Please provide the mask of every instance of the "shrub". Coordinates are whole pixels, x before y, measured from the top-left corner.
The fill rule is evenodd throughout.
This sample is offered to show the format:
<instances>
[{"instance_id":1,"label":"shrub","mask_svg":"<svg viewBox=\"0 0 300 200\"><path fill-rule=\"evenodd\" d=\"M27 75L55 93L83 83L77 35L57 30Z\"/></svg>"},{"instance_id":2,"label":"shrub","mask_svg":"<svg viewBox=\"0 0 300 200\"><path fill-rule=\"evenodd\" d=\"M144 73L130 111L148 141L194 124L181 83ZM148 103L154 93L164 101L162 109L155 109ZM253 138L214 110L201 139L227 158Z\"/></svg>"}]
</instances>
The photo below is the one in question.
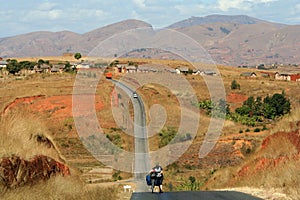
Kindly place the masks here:
<instances>
[{"instance_id":1,"label":"shrub","mask_svg":"<svg viewBox=\"0 0 300 200\"><path fill-rule=\"evenodd\" d=\"M159 142L159 146L160 148L167 145L176 135L177 131L176 132L175 128L169 127L166 128L168 129L164 129L160 131L158 135L159 135L160 140Z\"/></svg>"},{"instance_id":2,"label":"shrub","mask_svg":"<svg viewBox=\"0 0 300 200\"><path fill-rule=\"evenodd\" d=\"M238 84L236 80L233 80L231 84L231 88L232 90L239 89L240 89L240 84Z\"/></svg>"},{"instance_id":3,"label":"shrub","mask_svg":"<svg viewBox=\"0 0 300 200\"><path fill-rule=\"evenodd\" d=\"M261 131L260 128L256 128L255 127L254 132L260 132Z\"/></svg>"},{"instance_id":4,"label":"shrub","mask_svg":"<svg viewBox=\"0 0 300 200\"><path fill-rule=\"evenodd\" d=\"M265 124L262 129L262 131L267 130L269 129L267 128Z\"/></svg>"}]
</instances>

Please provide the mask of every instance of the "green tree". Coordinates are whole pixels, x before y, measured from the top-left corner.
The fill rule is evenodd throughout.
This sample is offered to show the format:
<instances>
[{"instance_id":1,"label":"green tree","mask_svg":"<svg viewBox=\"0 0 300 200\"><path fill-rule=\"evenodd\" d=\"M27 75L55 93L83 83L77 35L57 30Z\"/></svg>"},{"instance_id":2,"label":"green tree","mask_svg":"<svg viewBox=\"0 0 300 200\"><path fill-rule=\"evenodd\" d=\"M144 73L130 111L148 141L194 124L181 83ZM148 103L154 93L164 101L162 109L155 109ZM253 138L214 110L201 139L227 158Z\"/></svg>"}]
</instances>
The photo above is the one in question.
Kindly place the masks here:
<instances>
[{"instance_id":1,"label":"green tree","mask_svg":"<svg viewBox=\"0 0 300 200\"><path fill-rule=\"evenodd\" d=\"M8 72L15 75L17 73L21 70L21 66L16 59L13 59L9 61L7 65L7 68Z\"/></svg>"},{"instance_id":2,"label":"green tree","mask_svg":"<svg viewBox=\"0 0 300 200\"><path fill-rule=\"evenodd\" d=\"M43 59L39 59L38 62L38 64L39 66L43 64L49 64L49 60L44 61Z\"/></svg>"},{"instance_id":3,"label":"green tree","mask_svg":"<svg viewBox=\"0 0 300 200\"><path fill-rule=\"evenodd\" d=\"M74 56L75 59L79 60L82 56L80 53L75 53Z\"/></svg>"},{"instance_id":4,"label":"green tree","mask_svg":"<svg viewBox=\"0 0 300 200\"><path fill-rule=\"evenodd\" d=\"M231 83L231 89L233 90L237 89L240 89L240 84L238 84L236 80L233 80Z\"/></svg>"},{"instance_id":5,"label":"green tree","mask_svg":"<svg viewBox=\"0 0 300 200\"><path fill-rule=\"evenodd\" d=\"M250 111L251 113L251 108L247 105L243 105L243 106L236 109L235 112L242 116L249 116Z\"/></svg>"},{"instance_id":6,"label":"green tree","mask_svg":"<svg viewBox=\"0 0 300 200\"><path fill-rule=\"evenodd\" d=\"M72 65L68 62L67 62L64 67L64 71L67 72L68 72L72 71L71 66Z\"/></svg>"},{"instance_id":7,"label":"green tree","mask_svg":"<svg viewBox=\"0 0 300 200\"><path fill-rule=\"evenodd\" d=\"M37 64L34 62L26 61L22 61L18 64L20 64L21 69L33 70L35 65Z\"/></svg>"},{"instance_id":8,"label":"green tree","mask_svg":"<svg viewBox=\"0 0 300 200\"><path fill-rule=\"evenodd\" d=\"M287 99L286 98L284 93L280 94L276 93L271 97L271 101L269 103L276 111L276 116L280 116L286 114L290 112L290 101Z\"/></svg>"},{"instance_id":9,"label":"green tree","mask_svg":"<svg viewBox=\"0 0 300 200\"><path fill-rule=\"evenodd\" d=\"M257 116L262 116L263 114L263 104L262 97L257 97L255 103L254 109L254 113L253 114Z\"/></svg>"}]
</instances>

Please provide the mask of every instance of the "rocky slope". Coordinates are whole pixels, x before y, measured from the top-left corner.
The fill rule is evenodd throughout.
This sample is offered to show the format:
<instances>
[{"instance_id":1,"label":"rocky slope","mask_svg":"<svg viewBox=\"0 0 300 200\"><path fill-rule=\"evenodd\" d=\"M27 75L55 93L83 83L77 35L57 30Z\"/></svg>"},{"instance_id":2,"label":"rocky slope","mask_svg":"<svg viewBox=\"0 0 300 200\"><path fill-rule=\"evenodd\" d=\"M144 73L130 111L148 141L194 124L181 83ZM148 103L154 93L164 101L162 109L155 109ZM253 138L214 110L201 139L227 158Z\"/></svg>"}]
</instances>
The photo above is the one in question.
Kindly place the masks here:
<instances>
[{"instance_id":1,"label":"rocky slope","mask_svg":"<svg viewBox=\"0 0 300 200\"><path fill-rule=\"evenodd\" d=\"M47 156L41 155L37 155L31 160L26 160L16 156L7 157L0 159L0 184L1 184L9 188L12 188L28 184L32 184L42 180L47 180L51 177L55 175L70 175L70 171L67 166Z\"/></svg>"}]
</instances>

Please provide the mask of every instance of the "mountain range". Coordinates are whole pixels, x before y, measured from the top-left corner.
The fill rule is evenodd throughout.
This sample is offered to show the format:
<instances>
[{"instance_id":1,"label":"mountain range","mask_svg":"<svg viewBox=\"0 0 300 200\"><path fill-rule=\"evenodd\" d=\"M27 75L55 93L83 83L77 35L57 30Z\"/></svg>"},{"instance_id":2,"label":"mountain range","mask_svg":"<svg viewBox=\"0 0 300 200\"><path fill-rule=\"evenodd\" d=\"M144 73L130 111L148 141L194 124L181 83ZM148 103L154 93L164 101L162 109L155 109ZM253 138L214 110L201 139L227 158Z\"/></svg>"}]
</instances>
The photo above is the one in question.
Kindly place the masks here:
<instances>
[{"instance_id":1,"label":"mountain range","mask_svg":"<svg viewBox=\"0 0 300 200\"><path fill-rule=\"evenodd\" d=\"M209 53L216 63L227 65L255 65L263 63L270 64L276 63L291 64L300 64L300 25L289 25L270 22L243 15L227 16L229 15L211 15L204 17L194 17L172 24L166 28L175 30L187 35L195 40ZM83 34L80 34L68 31L55 32L41 31L9 37L0 38L0 56L4 58L13 57L53 56L60 55L69 52L79 52L83 54L87 54L97 46L101 41L114 35L125 31L137 28L152 28L151 24L138 20L134 20L130 19L99 28Z\"/></svg>"}]
</instances>

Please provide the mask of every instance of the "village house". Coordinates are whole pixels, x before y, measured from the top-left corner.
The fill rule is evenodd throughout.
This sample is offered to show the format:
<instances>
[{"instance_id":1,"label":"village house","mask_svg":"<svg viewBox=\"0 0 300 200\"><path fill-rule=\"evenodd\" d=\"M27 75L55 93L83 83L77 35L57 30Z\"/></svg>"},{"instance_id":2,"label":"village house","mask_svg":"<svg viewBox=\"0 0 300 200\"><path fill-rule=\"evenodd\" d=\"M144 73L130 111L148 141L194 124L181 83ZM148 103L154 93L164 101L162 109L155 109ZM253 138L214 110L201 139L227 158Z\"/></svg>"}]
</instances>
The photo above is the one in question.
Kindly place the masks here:
<instances>
[{"instance_id":1,"label":"village house","mask_svg":"<svg viewBox=\"0 0 300 200\"><path fill-rule=\"evenodd\" d=\"M267 78L272 78L270 77L274 78L275 75L274 72L267 72L261 71L260 73L262 77Z\"/></svg>"},{"instance_id":2,"label":"village house","mask_svg":"<svg viewBox=\"0 0 300 200\"><path fill-rule=\"evenodd\" d=\"M179 67L181 68L177 68L175 69L177 74L181 74L181 73L186 75L186 73L187 75L189 71L188 67Z\"/></svg>"},{"instance_id":3,"label":"village house","mask_svg":"<svg viewBox=\"0 0 300 200\"><path fill-rule=\"evenodd\" d=\"M194 69L192 75L200 75L201 74L201 70L199 69Z\"/></svg>"},{"instance_id":4,"label":"village house","mask_svg":"<svg viewBox=\"0 0 300 200\"><path fill-rule=\"evenodd\" d=\"M37 65L35 65L33 71L34 69L35 73L50 73L51 68L50 65L49 65L45 63L39 66Z\"/></svg>"},{"instance_id":5,"label":"village house","mask_svg":"<svg viewBox=\"0 0 300 200\"><path fill-rule=\"evenodd\" d=\"M126 73L136 73L137 71L137 67L132 65L133 66L127 66L126 69Z\"/></svg>"},{"instance_id":6,"label":"village house","mask_svg":"<svg viewBox=\"0 0 300 200\"><path fill-rule=\"evenodd\" d=\"M277 72L275 74L275 80L282 80L291 81L291 75L293 74L285 72L281 73Z\"/></svg>"},{"instance_id":7,"label":"village house","mask_svg":"<svg viewBox=\"0 0 300 200\"><path fill-rule=\"evenodd\" d=\"M254 72L245 72L241 74L241 76L248 77L253 77L253 78L257 77L257 74Z\"/></svg>"},{"instance_id":8,"label":"village house","mask_svg":"<svg viewBox=\"0 0 300 200\"><path fill-rule=\"evenodd\" d=\"M56 64L58 65L53 65L50 71L52 73L62 73L64 71L65 65L63 64Z\"/></svg>"},{"instance_id":9,"label":"village house","mask_svg":"<svg viewBox=\"0 0 300 200\"><path fill-rule=\"evenodd\" d=\"M0 62L0 66L1 70L2 68L6 68L8 63L7 61L1 60Z\"/></svg>"},{"instance_id":10,"label":"village house","mask_svg":"<svg viewBox=\"0 0 300 200\"><path fill-rule=\"evenodd\" d=\"M170 73L174 74L178 72L174 69L172 68L167 68L165 69L164 70L164 71Z\"/></svg>"},{"instance_id":11,"label":"village house","mask_svg":"<svg viewBox=\"0 0 300 200\"><path fill-rule=\"evenodd\" d=\"M206 75L207 76L215 76L218 74L214 71L210 70L203 70L205 71L201 71L200 74L202 76Z\"/></svg>"},{"instance_id":12,"label":"village house","mask_svg":"<svg viewBox=\"0 0 300 200\"><path fill-rule=\"evenodd\" d=\"M142 65L138 66L137 71L138 72L146 73L153 72L153 73L158 72L158 69L157 69L152 66L148 64L144 64L146 65Z\"/></svg>"},{"instance_id":13,"label":"village house","mask_svg":"<svg viewBox=\"0 0 300 200\"><path fill-rule=\"evenodd\" d=\"M298 81L296 82L300 81L300 75L299 73L285 72L281 72L283 73L276 72L275 75L275 80L279 80L294 81Z\"/></svg>"},{"instance_id":14,"label":"village house","mask_svg":"<svg viewBox=\"0 0 300 200\"><path fill-rule=\"evenodd\" d=\"M8 75L9 73L6 69L8 63L5 61L1 60L0 63L0 73L1 77L5 75Z\"/></svg>"},{"instance_id":15,"label":"village house","mask_svg":"<svg viewBox=\"0 0 300 200\"><path fill-rule=\"evenodd\" d=\"M89 69L90 68L90 64L88 63L80 63L76 65L76 69Z\"/></svg>"},{"instance_id":16,"label":"village house","mask_svg":"<svg viewBox=\"0 0 300 200\"><path fill-rule=\"evenodd\" d=\"M118 64L114 67L114 71L118 73L125 73L128 71L126 69L128 65L126 64Z\"/></svg>"}]
</instances>

